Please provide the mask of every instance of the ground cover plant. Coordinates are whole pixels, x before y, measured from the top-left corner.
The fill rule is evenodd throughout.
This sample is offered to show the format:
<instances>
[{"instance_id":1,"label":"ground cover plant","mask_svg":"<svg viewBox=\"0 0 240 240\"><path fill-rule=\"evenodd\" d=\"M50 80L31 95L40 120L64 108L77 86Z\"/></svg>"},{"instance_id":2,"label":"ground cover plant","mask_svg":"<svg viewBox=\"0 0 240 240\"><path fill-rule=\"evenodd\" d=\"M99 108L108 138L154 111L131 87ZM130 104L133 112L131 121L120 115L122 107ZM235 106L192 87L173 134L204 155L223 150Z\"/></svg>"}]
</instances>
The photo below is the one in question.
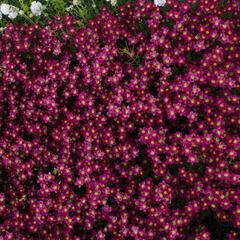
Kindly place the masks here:
<instances>
[{"instance_id":1,"label":"ground cover plant","mask_svg":"<svg viewBox=\"0 0 240 240\"><path fill-rule=\"evenodd\" d=\"M239 240L240 218L240 173L239 150L240 143L239 130L240 117L239 104L239 28L239 6L237 1L202 0L198 1L178 1L168 0L163 8L158 2L139 0L125 3L114 9L103 6L85 26L78 17L71 14L62 14L49 19L47 23L38 21L28 24L18 21L5 25L0 37L0 239L34 240L38 239L113 240L123 239L130 240Z\"/></svg>"}]
</instances>

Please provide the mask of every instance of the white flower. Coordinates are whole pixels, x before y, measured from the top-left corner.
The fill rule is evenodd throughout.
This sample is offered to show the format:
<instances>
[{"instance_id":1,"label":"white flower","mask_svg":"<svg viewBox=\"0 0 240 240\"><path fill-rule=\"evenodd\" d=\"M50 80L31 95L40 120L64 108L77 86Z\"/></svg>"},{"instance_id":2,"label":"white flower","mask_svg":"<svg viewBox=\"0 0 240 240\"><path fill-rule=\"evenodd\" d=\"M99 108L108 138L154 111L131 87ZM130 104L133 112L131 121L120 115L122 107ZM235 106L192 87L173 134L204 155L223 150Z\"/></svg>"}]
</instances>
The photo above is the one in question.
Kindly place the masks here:
<instances>
[{"instance_id":1,"label":"white flower","mask_svg":"<svg viewBox=\"0 0 240 240\"><path fill-rule=\"evenodd\" d=\"M117 0L111 0L111 5L114 6L117 4Z\"/></svg>"},{"instance_id":2,"label":"white flower","mask_svg":"<svg viewBox=\"0 0 240 240\"><path fill-rule=\"evenodd\" d=\"M65 9L67 10L65 11L71 11L72 10L74 6L72 5L71 5Z\"/></svg>"},{"instance_id":3,"label":"white flower","mask_svg":"<svg viewBox=\"0 0 240 240\"><path fill-rule=\"evenodd\" d=\"M10 10L10 5L8 4L1 4L0 9L2 14L7 15L9 14Z\"/></svg>"},{"instance_id":4,"label":"white flower","mask_svg":"<svg viewBox=\"0 0 240 240\"><path fill-rule=\"evenodd\" d=\"M0 21L2 18L2 12L0 10Z\"/></svg>"},{"instance_id":5,"label":"white flower","mask_svg":"<svg viewBox=\"0 0 240 240\"><path fill-rule=\"evenodd\" d=\"M117 0L106 0L106 1L111 3L112 6L115 6L117 4Z\"/></svg>"},{"instance_id":6,"label":"white flower","mask_svg":"<svg viewBox=\"0 0 240 240\"><path fill-rule=\"evenodd\" d=\"M14 19L18 16L19 10L17 7L11 6L10 5L10 10L8 16L10 19Z\"/></svg>"},{"instance_id":7,"label":"white flower","mask_svg":"<svg viewBox=\"0 0 240 240\"><path fill-rule=\"evenodd\" d=\"M34 16L39 16L43 13L42 12L45 8L44 4L43 6L41 2L37 1L33 1L31 4L31 8L30 6L31 11Z\"/></svg>"},{"instance_id":8,"label":"white flower","mask_svg":"<svg viewBox=\"0 0 240 240\"><path fill-rule=\"evenodd\" d=\"M78 5L79 4L79 0L73 0L72 4L74 5Z\"/></svg>"},{"instance_id":9,"label":"white flower","mask_svg":"<svg viewBox=\"0 0 240 240\"><path fill-rule=\"evenodd\" d=\"M154 4L157 6L164 6L166 4L166 0L154 0Z\"/></svg>"},{"instance_id":10,"label":"white flower","mask_svg":"<svg viewBox=\"0 0 240 240\"><path fill-rule=\"evenodd\" d=\"M2 14L6 15L11 19L15 19L17 16L19 12L19 9L17 7L7 4L1 4L0 9Z\"/></svg>"},{"instance_id":11,"label":"white flower","mask_svg":"<svg viewBox=\"0 0 240 240\"><path fill-rule=\"evenodd\" d=\"M23 15L24 13L23 9L22 11L21 9L19 12L19 15Z\"/></svg>"}]
</instances>

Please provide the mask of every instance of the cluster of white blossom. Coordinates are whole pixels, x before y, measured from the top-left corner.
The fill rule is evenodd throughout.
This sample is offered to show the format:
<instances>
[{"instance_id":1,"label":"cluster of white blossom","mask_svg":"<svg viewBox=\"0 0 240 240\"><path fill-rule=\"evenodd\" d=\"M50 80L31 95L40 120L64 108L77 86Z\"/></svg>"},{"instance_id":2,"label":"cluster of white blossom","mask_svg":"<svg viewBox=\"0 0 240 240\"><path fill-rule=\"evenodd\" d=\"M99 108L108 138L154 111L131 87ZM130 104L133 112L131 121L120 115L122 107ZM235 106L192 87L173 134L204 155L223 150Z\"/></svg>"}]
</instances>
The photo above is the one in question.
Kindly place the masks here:
<instances>
[{"instance_id":1,"label":"cluster of white blossom","mask_svg":"<svg viewBox=\"0 0 240 240\"><path fill-rule=\"evenodd\" d=\"M7 18L14 19L18 16L19 12L20 14L23 12L20 12L20 9L12 5L6 4L4 3L0 5L0 11L1 13L0 18L2 18L2 15L5 15L9 17Z\"/></svg>"},{"instance_id":2,"label":"cluster of white blossom","mask_svg":"<svg viewBox=\"0 0 240 240\"><path fill-rule=\"evenodd\" d=\"M40 16L42 13L44 9L45 11L46 6L41 3L42 2L37 1L33 1L31 4L30 8L31 12L34 16Z\"/></svg>"},{"instance_id":3,"label":"cluster of white blossom","mask_svg":"<svg viewBox=\"0 0 240 240\"><path fill-rule=\"evenodd\" d=\"M21 10L17 7L6 3L2 3L0 6L0 20L2 19L3 15L7 16L10 19L15 19L18 15L22 15L24 14L23 10ZM45 8L47 7L40 2L38 1L32 1L30 6L31 14L34 16L40 16Z\"/></svg>"}]
</instances>

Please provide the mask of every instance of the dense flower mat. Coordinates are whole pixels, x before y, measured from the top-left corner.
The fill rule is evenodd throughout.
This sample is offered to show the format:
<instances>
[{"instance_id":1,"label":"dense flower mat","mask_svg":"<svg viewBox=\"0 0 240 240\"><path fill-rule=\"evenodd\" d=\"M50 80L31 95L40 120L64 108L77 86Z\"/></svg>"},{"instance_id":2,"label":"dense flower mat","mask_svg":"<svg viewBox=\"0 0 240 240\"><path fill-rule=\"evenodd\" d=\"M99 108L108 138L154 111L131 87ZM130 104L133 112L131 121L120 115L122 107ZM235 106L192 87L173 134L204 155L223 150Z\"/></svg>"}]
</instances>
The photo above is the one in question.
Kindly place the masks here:
<instances>
[{"instance_id":1,"label":"dense flower mat","mask_svg":"<svg viewBox=\"0 0 240 240\"><path fill-rule=\"evenodd\" d=\"M128 3L120 7L118 15L112 15L107 8L103 8L100 14L81 30L76 19L69 16L57 17L44 27L37 24L27 25L8 25L0 36L0 197L0 239L54 239L74 239L89 240L93 239L178 240L239 239L237 235L240 228L240 209L239 116L239 8L234 0L221 5L218 0L200 1L194 5L192 1L178 2L169 0L163 10L150 2L139 0L136 4Z\"/></svg>"}]
</instances>

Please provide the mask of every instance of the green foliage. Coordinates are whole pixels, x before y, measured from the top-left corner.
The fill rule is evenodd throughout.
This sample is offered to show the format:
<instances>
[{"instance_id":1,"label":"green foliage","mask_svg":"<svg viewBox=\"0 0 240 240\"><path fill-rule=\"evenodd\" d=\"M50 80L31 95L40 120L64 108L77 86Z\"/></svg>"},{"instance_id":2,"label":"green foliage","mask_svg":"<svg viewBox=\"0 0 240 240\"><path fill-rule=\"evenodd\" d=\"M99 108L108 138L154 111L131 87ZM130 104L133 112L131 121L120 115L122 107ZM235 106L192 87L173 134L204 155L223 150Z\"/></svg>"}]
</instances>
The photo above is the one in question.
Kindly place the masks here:
<instances>
[{"instance_id":1,"label":"green foliage","mask_svg":"<svg viewBox=\"0 0 240 240\"><path fill-rule=\"evenodd\" d=\"M49 8L53 10L52 11L53 13L57 13L61 14L65 12L66 4L67 3L63 0L53 0L49 1Z\"/></svg>"}]
</instances>

